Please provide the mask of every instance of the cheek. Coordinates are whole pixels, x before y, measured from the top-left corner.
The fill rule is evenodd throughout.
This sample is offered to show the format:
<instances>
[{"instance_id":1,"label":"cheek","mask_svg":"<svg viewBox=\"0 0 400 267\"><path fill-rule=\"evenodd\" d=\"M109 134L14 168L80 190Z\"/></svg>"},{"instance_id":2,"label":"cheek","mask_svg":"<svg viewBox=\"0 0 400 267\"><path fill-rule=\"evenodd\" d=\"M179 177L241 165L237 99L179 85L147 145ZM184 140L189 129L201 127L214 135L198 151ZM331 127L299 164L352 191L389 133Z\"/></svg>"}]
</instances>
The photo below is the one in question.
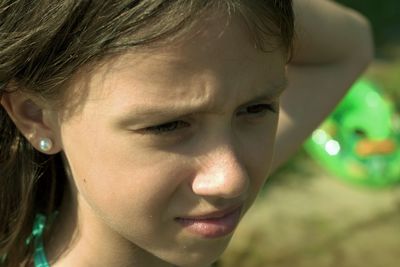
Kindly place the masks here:
<instances>
[{"instance_id":1,"label":"cheek","mask_svg":"<svg viewBox=\"0 0 400 267\"><path fill-rule=\"evenodd\" d=\"M168 155L164 152L156 152L147 150L134 145L132 139L122 137L106 131L99 131L90 135L78 132L79 127L69 127L64 134L65 153L69 162L74 181L79 193L90 206L104 217L112 218L120 220L124 218L146 216L152 213L162 214L158 211L166 208L173 193L182 181L189 177L190 169L183 159L173 155Z\"/></svg>"},{"instance_id":2,"label":"cheek","mask_svg":"<svg viewBox=\"0 0 400 267\"><path fill-rule=\"evenodd\" d=\"M252 180L251 185L253 194L257 194L260 189L263 185L267 178L269 174L272 163L274 151L275 138L276 132L276 123L272 123L267 126L256 131L252 131L244 140L241 147L242 148L241 152L242 158L247 169ZM272 122L276 122L275 118Z\"/></svg>"}]
</instances>

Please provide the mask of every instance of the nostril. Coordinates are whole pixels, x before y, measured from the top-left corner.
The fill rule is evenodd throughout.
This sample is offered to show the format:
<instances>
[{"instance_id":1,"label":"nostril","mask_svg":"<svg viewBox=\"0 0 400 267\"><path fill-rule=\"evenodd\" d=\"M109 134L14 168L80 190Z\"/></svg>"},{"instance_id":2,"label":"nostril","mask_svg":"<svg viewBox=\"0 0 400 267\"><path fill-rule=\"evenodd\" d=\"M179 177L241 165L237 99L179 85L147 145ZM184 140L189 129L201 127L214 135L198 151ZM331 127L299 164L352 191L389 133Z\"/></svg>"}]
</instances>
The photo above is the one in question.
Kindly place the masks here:
<instances>
[{"instance_id":1,"label":"nostril","mask_svg":"<svg viewBox=\"0 0 400 267\"><path fill-rule=\"evenodd\" d=\"M192 182L192 190L195 194L205 196L211 196L225 198L235 198L241 196L247 192L249 185L249 179L245 173L241 171L235 171L231 170L229 171L217 170L213 169L215 170L210 170L206 173L201 173L196 176Z\"/></svg>"},{"instance_id":2,"label":"nostril","mask_svg":"<svg viewBox=\"0 0 400 267\"><path fill-rule=\"evenodd\" d=\"M246 167L240 159L233 145L225 139L222 143L218 143L213 149L209 150L197 159L197 171L191 182L191 189L196 195L210 196L224 198L234 198L241 196L247 192L250 185L250 181Z\"/></svg>"}]
</instances>

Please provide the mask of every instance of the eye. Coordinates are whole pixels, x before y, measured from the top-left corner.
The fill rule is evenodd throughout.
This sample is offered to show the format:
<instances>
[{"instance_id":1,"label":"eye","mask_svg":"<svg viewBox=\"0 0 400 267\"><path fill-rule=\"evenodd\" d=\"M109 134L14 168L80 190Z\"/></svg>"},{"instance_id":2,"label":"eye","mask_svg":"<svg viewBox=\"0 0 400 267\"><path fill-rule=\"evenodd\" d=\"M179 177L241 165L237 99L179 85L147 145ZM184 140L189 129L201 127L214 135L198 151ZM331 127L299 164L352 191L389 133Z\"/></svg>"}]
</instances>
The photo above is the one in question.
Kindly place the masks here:
<instances>
[{"instance_id":1,"label":"eye","mask_svg":"<svg viewBox=\"0 0 400 267\"><path fill-rule=\"evenodd\" d=\"M157 135L170 133L171 132L177 131L183 128L189 127L191 125L188 123L180 120L178 121L174 121L158 125L145 128L141 130L141 132L151 134Z\"/></svg>"},{"instance_id":2,"label":"eye","mask_svg":"<svg viewBox=\"0 0 400 267\"><path fill-rule=\"evenodd\" d=\"M273 103L269 104L257 104L248 106L238 112L238 115L249 115L262 116L266 114L268 112L278 113L278 104L276 103Z\"/></svg>"}]
</instances>

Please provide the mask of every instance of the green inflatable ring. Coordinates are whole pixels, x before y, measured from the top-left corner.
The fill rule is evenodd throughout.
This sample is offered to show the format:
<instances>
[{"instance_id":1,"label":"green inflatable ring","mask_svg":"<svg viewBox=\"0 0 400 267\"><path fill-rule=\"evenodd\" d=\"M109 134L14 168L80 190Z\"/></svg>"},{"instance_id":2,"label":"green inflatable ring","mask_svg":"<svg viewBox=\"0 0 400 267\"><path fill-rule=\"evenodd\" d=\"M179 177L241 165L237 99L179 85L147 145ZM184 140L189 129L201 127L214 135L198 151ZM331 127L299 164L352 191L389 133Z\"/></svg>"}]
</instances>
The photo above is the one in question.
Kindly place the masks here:
<instances>
[{"instance_id":1,"label":"green inflatable ring","mask_svg":"<svg viewBox=\"0 0 400 267\"><path fill-rule=\"evenodd\" d=\"M400 182L400 120L392 102L385 98L377 86L365 79L361 79L353 85L349 92L334 111L311 136L305 143L304 148L315 160L341 180L348 182L374 187L381 187L393 185Z\"/></svg>"}]
</instances>

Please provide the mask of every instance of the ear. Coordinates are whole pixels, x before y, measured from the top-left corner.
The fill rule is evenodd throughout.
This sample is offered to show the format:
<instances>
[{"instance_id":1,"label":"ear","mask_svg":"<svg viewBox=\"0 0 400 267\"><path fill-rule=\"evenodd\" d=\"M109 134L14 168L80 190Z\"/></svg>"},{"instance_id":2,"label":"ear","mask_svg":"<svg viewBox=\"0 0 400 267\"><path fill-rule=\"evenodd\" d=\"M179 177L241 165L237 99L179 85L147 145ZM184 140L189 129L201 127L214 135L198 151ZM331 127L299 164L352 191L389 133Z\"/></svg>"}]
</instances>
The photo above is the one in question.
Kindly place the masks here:
<instances>
[{"instance_id":1,"label":"ear","mask_svg":"<svg viewBox=\"0 0 400 267\"><path fill-rule=\"evenodd\" d=\"M1 96L0 103L6 111L16 126L29 142L39 151L43 153L50 154L58 153L61 149L58 131L57 112L52 110L42 103L25 93L18 90L11 92L6 92ZM47 150L42 150L40 143L45 138L49 139L53 142L51 148Z\"/></svg>"}]
</instances>

